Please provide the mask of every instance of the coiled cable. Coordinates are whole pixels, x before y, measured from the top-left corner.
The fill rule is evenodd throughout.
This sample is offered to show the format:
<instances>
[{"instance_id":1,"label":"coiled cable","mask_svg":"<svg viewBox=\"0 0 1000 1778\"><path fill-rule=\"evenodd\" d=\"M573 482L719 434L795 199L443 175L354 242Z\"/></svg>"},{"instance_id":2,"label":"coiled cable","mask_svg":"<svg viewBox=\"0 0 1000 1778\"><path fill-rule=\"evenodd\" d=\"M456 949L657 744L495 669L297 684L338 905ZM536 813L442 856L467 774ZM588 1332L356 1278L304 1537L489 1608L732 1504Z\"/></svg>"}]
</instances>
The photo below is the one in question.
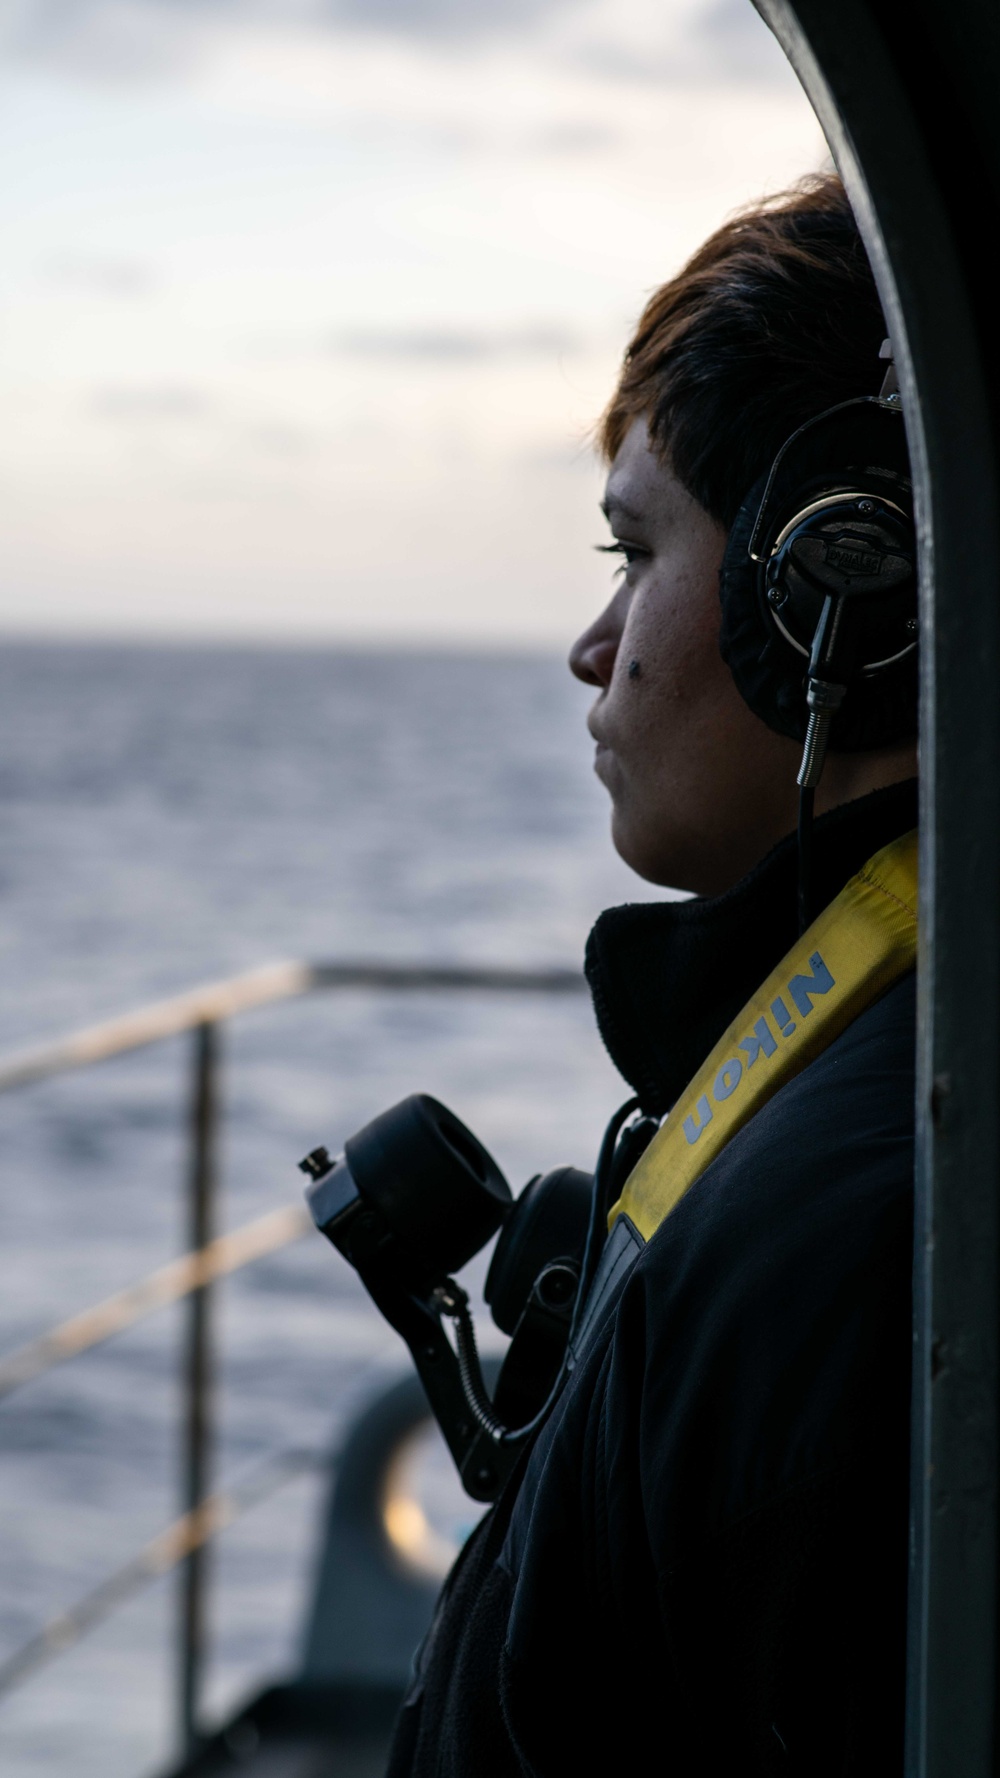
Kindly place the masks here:
<instances>
[{"instance_id":1,"label":"coiled cable","mask_svg":"<svg viewBox=\"0 0 1000 1778\"><path fill-rule=\"evenodd\" d=\"M518 1428L509 1428L496 1416L482 1373L467 1293L451 1278L433 1292L437 1305L455 1324L456 1351L461 1384L467 1407L480 1429L496 1444L524 1443L541 1427L554 1405L567 1377L572 1349L603 1246L602 1226L606 1220L608 1192L616 1146L624 1123L640 1104L633 1096L620 1107L609 1122L603 1138L595 1172L583 1259L566 1348L558 1373L543 1405L528 1423Z\"/></svg>"}]
</instances>

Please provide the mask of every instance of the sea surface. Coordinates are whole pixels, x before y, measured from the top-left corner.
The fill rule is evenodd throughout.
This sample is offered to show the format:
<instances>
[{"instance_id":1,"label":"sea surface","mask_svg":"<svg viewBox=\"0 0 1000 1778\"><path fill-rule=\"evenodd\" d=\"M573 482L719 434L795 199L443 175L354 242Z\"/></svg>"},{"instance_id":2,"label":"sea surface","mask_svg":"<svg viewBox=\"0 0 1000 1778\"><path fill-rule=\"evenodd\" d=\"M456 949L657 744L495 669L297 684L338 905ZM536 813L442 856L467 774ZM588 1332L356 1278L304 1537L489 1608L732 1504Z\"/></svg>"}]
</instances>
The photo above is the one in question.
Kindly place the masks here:
<instances>
[{"instance_id":1,"label":"sea surface","mask_svg":"<svg viewBox=\"0 0 1000 1778\"><path fill-rule=\"evenodd\" d=\"M3 1054L184 989L283 957L579 965L589 925L603 905L652 895L614 856L583 720L589 697L556 658L24 643L0 646L0 1050ZM298 1157L321 1140L334 1148L376 1112L415 1089L447 1101L491 1148L516 1190L530 1173L566 1162L590 1168L605 1119L627 1092L603 1051L586 997L325 994L240 1015L224 1033L223 1229L299 1198ZM191 1040L175 1038L116 1060L0 1096L0 1352L6 1352L184 1250L184 1155ZM181 1314L175 1307L50 1373L0 1404L0 1662L131 1556L178 1512ZM346 1265L320 1238L306 1238L217 1287L217 1484L238 1480L273 1452L330 1449L360 1402L408 1363ZM159 1771L173 1747L175 1580L165 1577L0 1702L0 1769L6 1778L136 1778ZM294 1667L325 1484L321 1472L290 1484L224 1534L213 1557L209 1718ZM474 1515L430 1456L427 1511L442 1535L458 1538Z\"/></svg>"}]
</instances>

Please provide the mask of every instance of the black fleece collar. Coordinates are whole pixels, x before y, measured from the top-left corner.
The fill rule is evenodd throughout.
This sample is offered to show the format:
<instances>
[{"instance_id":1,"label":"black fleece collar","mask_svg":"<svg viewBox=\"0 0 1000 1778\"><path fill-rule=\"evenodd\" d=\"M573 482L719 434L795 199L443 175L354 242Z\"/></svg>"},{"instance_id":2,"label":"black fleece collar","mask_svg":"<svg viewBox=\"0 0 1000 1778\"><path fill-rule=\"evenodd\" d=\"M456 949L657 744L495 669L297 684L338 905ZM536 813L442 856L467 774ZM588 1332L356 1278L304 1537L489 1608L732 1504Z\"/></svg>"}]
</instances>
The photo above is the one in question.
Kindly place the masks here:
<instances>
[{"instance_id":1,"label":"black fleece collar","mask_svg":"<svg viewBox=\"0 0 1000 1778\"><path fill-rule=\"evenodd\" d=\"M601 1034L613 1061L640 1099L644 1113L662 1117L743 1005L796 941L796 837L790 834L737 885L719 897L611 908L600 916L588 940L585 965ZM841 807L818 819L814 827L812 866L815 906L824 907L871 855L917 824L917 782L910 780Z\"/></svg>"}]
</instances>

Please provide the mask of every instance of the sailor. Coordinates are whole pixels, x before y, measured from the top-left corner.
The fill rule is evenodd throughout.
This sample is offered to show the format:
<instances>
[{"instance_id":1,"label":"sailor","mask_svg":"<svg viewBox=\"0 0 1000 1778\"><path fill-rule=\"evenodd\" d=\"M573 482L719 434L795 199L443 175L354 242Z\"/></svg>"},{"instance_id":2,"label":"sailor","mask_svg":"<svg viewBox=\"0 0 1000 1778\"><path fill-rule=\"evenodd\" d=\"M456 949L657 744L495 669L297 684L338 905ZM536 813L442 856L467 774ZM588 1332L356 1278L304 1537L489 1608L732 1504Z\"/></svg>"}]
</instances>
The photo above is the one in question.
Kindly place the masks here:
<instances>
[{"instance_id":1,"label":"sailor","mask_svg":"<svg viewBox=\"0 0 1000 1778\"><path fill-rule=\"evenodd\" d=\"M398 1725L389 1778L504 1778L655 1771L667 1778L874 1777L901 1771L906 1594L915 1011L916 642L912 509L903 428L876 287L841 183L820 176L727 222L645 307L599 436L609 467L604 507L620 566L612 600L572 649L571 670L597 692L589 720L618 852L640 876L693 897L612 909L598 919L586 956L600 1032L639 1104L608 1195L610 1231L562 1395L448 1580Z\"/></svg>"}]
</instances>

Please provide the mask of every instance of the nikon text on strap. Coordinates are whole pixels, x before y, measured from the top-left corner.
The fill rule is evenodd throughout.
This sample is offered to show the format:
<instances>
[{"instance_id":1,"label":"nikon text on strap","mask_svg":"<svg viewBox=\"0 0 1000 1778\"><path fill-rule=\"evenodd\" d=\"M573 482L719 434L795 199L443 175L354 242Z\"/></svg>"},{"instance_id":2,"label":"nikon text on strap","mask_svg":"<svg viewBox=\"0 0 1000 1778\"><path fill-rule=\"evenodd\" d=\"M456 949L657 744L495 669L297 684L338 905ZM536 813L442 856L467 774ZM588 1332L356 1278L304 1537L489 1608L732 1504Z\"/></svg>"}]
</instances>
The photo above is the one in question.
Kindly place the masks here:
<instances>
[{"instance_id":1,"label":"nikon text on strap","mask_svg":"<svg viewBox=\"0 0 1000 1778\"><path fill-rule=\"evenodd\" d=\"M643 1239L648 1240L694 1182L756 1111L839 1036L851 1022L915 964L917 925L917 836L914 830L877 853L821 913L729 1027L683 1093L626 1182L609 1216L609 1229L624 1214Z\"/></svg>"}]
</instances>

